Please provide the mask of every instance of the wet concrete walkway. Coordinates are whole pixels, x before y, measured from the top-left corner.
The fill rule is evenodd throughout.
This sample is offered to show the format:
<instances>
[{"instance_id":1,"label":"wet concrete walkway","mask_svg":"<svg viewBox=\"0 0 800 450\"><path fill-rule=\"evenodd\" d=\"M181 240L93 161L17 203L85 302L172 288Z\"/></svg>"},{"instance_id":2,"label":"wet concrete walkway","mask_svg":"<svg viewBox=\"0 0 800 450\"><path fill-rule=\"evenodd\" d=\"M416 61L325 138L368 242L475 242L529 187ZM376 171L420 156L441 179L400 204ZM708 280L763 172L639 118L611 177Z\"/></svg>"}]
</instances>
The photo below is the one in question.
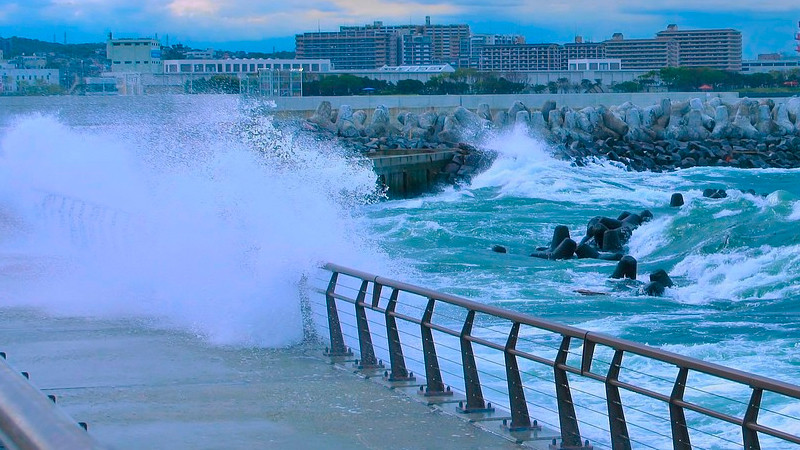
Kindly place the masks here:
<instances>
[{"instance_id":1,"label":"wet concrete walkway","mask_svg":"<svg viewBox=\"0 0 800 450\"><path fill-rule=\"evenodd\" d=\"M162 329L141 321L50 317L33 310L0 308L0 350L8 353L8 363L17 370L29 372L34 385L58 398L58 404L77 421L88 422L90 433L101 442L118 449L165 448L173 449L332 448L407 449L430 448L519 448L515 444L394 391L323 362L316 349L267 350L215 347L188 333Z\"/></svg>"}]
</instances>

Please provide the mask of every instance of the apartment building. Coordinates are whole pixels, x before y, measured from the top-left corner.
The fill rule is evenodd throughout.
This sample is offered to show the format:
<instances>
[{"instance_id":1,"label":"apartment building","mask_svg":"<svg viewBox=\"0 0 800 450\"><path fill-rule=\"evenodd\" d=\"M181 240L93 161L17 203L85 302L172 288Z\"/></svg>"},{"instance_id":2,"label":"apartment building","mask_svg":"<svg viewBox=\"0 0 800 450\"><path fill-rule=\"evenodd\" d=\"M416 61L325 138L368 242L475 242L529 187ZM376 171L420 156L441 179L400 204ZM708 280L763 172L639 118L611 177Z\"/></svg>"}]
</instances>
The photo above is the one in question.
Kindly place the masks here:
<instances>
[{"instance_id":1,"label":"apartment building","mask_svg":"<svg viewBox=\"0 0 800 450\"><path fill-rule=\"evenodd\" d=\"M508 72L513 71L548 71L561 70L566 67L566 61L563 57L562 47L558 44L546 43L544 44L523 44L489 45L482 47L478 70L483 71Z\"/></svg>"},{"instance_id":2,"label":"apartment building","mask_svg":"<svg viewBox=\"0 0 800 450\"><path fill-rule=\"evenodd\" d=\"M296 35L296 57L303 59L329 59L337 69L348 70L371 69L384 66L444 64L460 65L464 49L463 42L469 40L471 34L468 24L445 25L431 24L430 17L426 17L425 25L385 25L380 20L366 26L342 26L338 32L313 32Z\"/></svg>"},{"instance_id":3,"label":"apartment building","mask_svg":"<svg viewBox=\"0 0 800 450\"><path fill-rule=\"evenodd\" d=\"M575 41L576 42L563 44L564 60L591 59L602 59L606 57L605 46L599 42L583 42L583 38L580 36L576 36Z\"/></svg>"},{"instance_id":4,"label":"apartment building","mask_svg":"<svg viewBox=\"0 0 800 450\"><path fill-rule=\"evenodd\" d=\"M524 36L515 34L508 35L486 34L476 34L469 37L469 39L462 42L462 53L461 51L462 60L459 67L466 67L478 69L480 65L481 52L484 47L492 45L514 45L525 44L525 40Z\"/></svg>"},{"instance_id":5,"label":"apartment building","mask_svg":"<svg viewBox=\"0 0 800 450\"><path fill-rule=\"evenodd\" d=\"M723 70L742 71L742 36L740 31L732 29L712 29L680 30L676 24L669 24L667 29L657 33L656 39L663 40L669 40L677 42L679 46L678 67L706 67Z\"/></svg>"},{"instance_id":6,"label":"apartment building","mask_svg":"<svg viewBox=\"0 0 800 450\"><path fill-rule=\"evenodd\" d=\"M398 37L396 33L386 31L379 21L373 25L362 27L341 27L339 32L313 32L296 35L296 58L301 59L328 59L335 67L345 70L350 70L374 68L386 65L398 65L399 56L398 51Z\"/></svg>"},{"instance_id":7,"label":"apartment building","mask_svg":"<svg viewBox=\"0 0 800 450\"><path fill-rule=\"evenodd\" d=\"M615 33L611 40L604 41L605 57L622 60L622 69L637 70L653 70L668 67L675 67L679 65L680 44L675 40L666 38L646 39L625 39L621 33Z\"/></svg>"}]
</instances>

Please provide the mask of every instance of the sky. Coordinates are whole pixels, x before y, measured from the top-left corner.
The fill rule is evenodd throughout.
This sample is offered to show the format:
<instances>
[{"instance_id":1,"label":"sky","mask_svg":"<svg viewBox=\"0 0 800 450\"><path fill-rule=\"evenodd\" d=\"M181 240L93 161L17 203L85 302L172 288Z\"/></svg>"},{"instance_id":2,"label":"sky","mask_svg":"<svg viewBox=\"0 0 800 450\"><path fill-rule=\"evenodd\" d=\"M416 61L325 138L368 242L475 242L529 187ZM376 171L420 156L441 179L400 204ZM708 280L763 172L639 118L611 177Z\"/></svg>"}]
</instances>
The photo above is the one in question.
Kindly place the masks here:
<instances>
[{"instance_id":1,"label":"sky","mask_svg":"<svg viewBox=\"0 0 800 450\"><path fill-rule=\"evenodd\" d=\"M386 24L422 24L428 15L434 24L467 23L475 33L522 34L529 43L549 42L562 43L573 41L575 35L582 35L585 41L602 41L619 31L627 38L649 38L673 22L681 28L733 28L742 31L744 58L755 58L758 53L786 52L796 54L794 37L800 20L800 0L644 0L448 0L72 0L0 0L0 37L18 36L58 42L103 42L110 31L117 37L159 37L164 45L182 43L193 47L253 51L294 50L294 35L309 31L336 31L340 25L363 25L380 19Z\"/></svg>"}]
</instances>

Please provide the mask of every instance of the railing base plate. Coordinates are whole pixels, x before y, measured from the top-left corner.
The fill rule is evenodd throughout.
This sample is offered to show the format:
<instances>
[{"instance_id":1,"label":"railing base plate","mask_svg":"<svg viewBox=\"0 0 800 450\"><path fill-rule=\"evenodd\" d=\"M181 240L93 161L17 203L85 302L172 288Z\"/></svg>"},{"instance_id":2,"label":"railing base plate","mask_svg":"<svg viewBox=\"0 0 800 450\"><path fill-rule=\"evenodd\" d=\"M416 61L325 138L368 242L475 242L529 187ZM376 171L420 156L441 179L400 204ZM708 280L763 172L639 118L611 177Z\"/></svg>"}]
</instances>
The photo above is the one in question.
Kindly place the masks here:
<instances>
[{"instance_id":1,"label":"railing base plate","mask_svg":"<svg viewBox=\"0 0 800 450\"><path fill-rule=\"evenodd\" d=\"M455 411L461 414L485 414L494 412L495 408L491 407L479 408L473 408L457 406Z\"/></svg>"},{"instance_id":2,"label":"railing base plate","mask_svg":"<svg viewBox=\"0 0 800 450\"><path fill-rule=\"evenodd\" d=\"M563 446L556 444L552 444L552 443L548 446L548 450L593 450L593 446L591 445L569 446Z\"/></svg>"}]
</instances>

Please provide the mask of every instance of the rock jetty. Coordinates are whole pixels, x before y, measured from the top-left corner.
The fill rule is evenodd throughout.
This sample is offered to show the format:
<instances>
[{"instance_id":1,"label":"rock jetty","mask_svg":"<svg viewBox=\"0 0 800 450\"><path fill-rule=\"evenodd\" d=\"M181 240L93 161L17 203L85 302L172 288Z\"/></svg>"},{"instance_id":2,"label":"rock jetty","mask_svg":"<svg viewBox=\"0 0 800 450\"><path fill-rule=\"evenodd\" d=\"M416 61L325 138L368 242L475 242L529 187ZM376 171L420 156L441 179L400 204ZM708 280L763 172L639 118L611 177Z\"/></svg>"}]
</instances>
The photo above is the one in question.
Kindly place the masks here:
<instances>
[{"instance_id":1,"label":"rock jetty","mask_svg":"<svg viewBox=\"0 0 800 450\"><path fill-rule=\"evenodd\" d=\"M341 138L344 142L364 153L396 149L441 149L458 147L459 143L478 144L488 133L520 127L530 134L546 141L554 148L554 156L571 161L580 166L592 160L603 159L619 162L630 170L659 172L698 166L718 166L748 168L800 168L800 98L793 97L779 103L769 100L740 99L732 103L724 103L718 96L704 99L696 98L686 101L673 101L665 97L659 103L647 106L638 106L628 102L615 106L592 106L579 109L558 106L555 101L547 101L537 109L517 101L506 110L491 111L486 103L472 111L460 106L448 112L401 112L393 117L386 106L379 106L373 111L354 111L346 104L334 110L329 102L323 101L306 123L309 129ZM475 170L461 159L447 169L454 174Z\"/></svg>"}]
</instances>

